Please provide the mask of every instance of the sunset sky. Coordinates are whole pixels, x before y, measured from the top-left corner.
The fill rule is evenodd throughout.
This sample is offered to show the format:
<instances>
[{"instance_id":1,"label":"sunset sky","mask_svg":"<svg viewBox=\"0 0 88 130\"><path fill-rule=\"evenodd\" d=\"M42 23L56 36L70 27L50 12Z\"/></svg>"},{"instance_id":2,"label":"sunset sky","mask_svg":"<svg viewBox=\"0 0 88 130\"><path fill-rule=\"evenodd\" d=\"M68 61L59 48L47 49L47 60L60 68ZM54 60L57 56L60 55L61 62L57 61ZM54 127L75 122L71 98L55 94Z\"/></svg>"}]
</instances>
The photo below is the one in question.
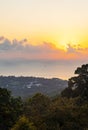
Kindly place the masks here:
<instances>
[{"instance_id":1,"label":"sunset sky","mask_svg":"<svg viewBox=\"0 0 88 130\"><path fill-rule=\"evenodd\" d=\"M83 64L87 63L88 59L88 0L0 0L0 74L3 75L14 75L21 76L19 75L30 76L34 76L51 78L54 77L66 79L70 78L73 74L75 69Z\"/></svg>"}]
</instances>

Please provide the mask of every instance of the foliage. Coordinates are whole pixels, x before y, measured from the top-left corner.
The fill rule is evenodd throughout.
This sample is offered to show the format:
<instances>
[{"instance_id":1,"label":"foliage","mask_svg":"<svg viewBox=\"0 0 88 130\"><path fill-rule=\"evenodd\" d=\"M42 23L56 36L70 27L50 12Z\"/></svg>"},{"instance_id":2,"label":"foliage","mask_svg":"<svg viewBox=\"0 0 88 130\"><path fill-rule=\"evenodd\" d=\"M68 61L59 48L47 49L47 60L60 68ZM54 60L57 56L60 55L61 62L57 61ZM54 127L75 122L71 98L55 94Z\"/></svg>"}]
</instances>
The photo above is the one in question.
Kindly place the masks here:
<instances>
[{"instance_id":1,"label":"foliage","mask_svg":"<svg viewBox=\"0 0 88 130\"><path fill-rule=\"evenodd\" d=\"M24 115L25 113L26 117L30 118L28 119L30 120L35 123L33 124L37 127L41 127L42 124L43 126L45 125L41 123L43 123L43 118L47 113L48 107L50 103L50 101L49 97L42 95L44 94L39 93L35 94L32 98L30 98L25 102L24 107Z\"/></svg>"},{"instance_id":2,"label":"foliage","mask_svg":"<svg viewBox=\"0 0 88 130\"><path fill-rule=\"evenodd\" d=\"M38 130L68 130L84 130L84 128L87 129L88 127L87 123L88 121L87 112L88 114L88 103L82 104L80 107L79 102L80 98L69 99L61 97L57 97L56 99L50 100L45 96L40 94L38 94L34 96L26 102L24 111L25 116L34 123L34 126L36 126ZM43 108L45 110L41 111L43 109L39 109L42 107L40 107L41 101L43 101L43 98L46 99L46 103L48 100L48 102L47 106ZM38 98L40 97L44 97L42 98Z\"/></svg>"},{"instance_id":3,"label":"foliage","mask_svg":"<svg viewBox=\"0 0 88 130\"><path fill-rule=\"evenodd\" d=\"M62 92L62 96L65 96L69 98L72 97L77 97L78 96L85 100L88 100L88 64L84 64L86 65L82 65L82 66L77 68L75 72L75 74L79 75L78 76L70 78L68 82L68 88L67 88Z\"/></svg>"},{"instance_id":4,"label":"foliage","mask_svg":"<svg viewBox=\"0 0 88 130\"><path fill-rule=\"evenodd\" d=\"M51 98L40 93L35 94L33 97L29 98L28 98L24 101L21 100L21 98L14 98L12 97L10 92L6 89L1 89L0 87L0 129L3 130L88 130L88 85L87 87L88 81L88 65L83 65L74 72L77 74L78 74L78 76L70 78L68 82L68 88L67 88L58 96L54 98Z\"/></svg>"},{"instance_id":5,"label":"foliage","mask_svg":"<svg viewBox=\"0 0 88 130\"><path fill-rule=\"evenodd\" d=\"M33 125L33 123L30 123L28 119L24 116L20 117L18 121L16 123L11 130L36 130L36 129Z\"/></svg>"},{"instance_id":6,"label":"foliage","mask_svg":"<svg viewBox=\"0 0 88 130\"><path fill-rule=\"evenodd\" d=\"M8 90L4 88L0 88L0 129L5 130L9 130L15 122L19 116L21 113L22 115L22 102L20 98L13 98L11 95L10 91L8 91Z\"/></svg>"}]
</instances>

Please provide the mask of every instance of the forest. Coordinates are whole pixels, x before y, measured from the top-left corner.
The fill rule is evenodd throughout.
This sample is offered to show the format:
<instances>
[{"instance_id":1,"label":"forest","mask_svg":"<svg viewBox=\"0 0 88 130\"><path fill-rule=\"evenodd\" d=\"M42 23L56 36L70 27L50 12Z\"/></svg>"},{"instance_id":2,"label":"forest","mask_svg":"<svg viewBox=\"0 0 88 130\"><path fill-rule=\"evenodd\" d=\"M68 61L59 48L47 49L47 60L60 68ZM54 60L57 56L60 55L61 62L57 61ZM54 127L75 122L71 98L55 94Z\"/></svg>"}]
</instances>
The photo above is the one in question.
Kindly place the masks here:
<instances>
[{"instance_id":1,"label":"forest","mask_svg":"<svg viewBox=\"0 0 88 130\"><path fill-rule=\"evenodd\" d=\"M88 64L85 64L80 67L78 67L75 71L76 76L75 77L71 77L68 81L68 87L64 89L61 93L53 97L50 97L41 93L37 93L31 97L27 97L26 99L21 99L21 97L14 97L12 96L10 91L5 88L0 88L0 130L88 130Z\"/></svg>"}]
</instances>

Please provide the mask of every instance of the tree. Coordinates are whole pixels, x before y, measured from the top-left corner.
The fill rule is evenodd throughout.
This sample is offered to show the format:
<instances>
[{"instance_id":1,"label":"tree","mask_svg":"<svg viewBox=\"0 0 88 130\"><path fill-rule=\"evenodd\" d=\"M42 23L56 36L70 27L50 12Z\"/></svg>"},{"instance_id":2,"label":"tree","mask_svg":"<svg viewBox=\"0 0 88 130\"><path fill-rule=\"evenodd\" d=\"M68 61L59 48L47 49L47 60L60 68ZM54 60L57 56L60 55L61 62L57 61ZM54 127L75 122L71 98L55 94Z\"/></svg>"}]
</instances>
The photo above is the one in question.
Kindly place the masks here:
<instances>
[{"instance_id":1,"label":"tree","mask_svg":"<svg viewBox=\"0 0 88 130\"><path fill-rule=\"evenodd\" d=\"M11 96L11 92L4 88L0 88L0 129L3 130L9 130L16 121L22 112L22 102L20 98L14 98Z\"/></svg>"},{"instance_id":2,"label":"tree","mask_svg":"<svg viewBox=\"0 0 88 130\"><path fill-rule=\"evenodd\" d=\"M27 118L30 118L28 119L32 121L30 122L33 122L35 126L39 129L41 128L39 127L44 127L40 129L44 130L42 129L45 127L45 123L44 125L43 120L47 113L49 105L50 105L50 101L49 97L46 96L40 93L35 94L33 97L32 97L28 99L24 105L24 113Z\"/></svg>"},{"instance_id":3,"label":"tree","mask_svg":"<svg viewBox=\"0 0 88 130\"><path fill-rule=\"evenodd\" d=\"M70 78L68 82L68 88L67 88L62 92L62 96L71 97L75 97L79 96L83 99L88 100L88 64L84 64L86 65L81 65L83 66L79 67L75 70L75 74L77 74L77 76L75 77Z\"/></svg>"},{"instance_id":4,"label":"tree","mask_svg":"<svg viewBox=\"0 0 88 130\"><path fill-rule=\"evenodd\" d=\"M19 119L11 130L36 130L35 125L34 127L33 123L30 123L28 119L24 116L20 117Z\"/></svg>"}]
</instances>

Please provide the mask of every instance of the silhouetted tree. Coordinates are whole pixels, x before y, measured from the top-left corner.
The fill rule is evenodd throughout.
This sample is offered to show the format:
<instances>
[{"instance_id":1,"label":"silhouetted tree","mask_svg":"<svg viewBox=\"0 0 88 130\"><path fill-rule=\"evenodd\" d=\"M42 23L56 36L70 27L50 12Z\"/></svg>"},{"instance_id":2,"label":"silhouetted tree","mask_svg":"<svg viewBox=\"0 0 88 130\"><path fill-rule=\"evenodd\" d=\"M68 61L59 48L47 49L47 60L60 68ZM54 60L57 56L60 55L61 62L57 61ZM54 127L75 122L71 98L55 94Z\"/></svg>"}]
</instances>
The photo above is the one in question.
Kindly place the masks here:
<instances>
[{"instance_id":1,"label":"silhouetted tree","mask_svg":"<svg viewBox=\"0 0 88 130\"><path fill-rule=\"evenodd\" d=\"M62 96L71 97L75 97L79 96L86 100L88 100L88 64L84 64L86 65L81 65L83 66L79 67L75 70L75 74L77 74L77 76L75 77L70 78L68 82L68 88L67 88L62 92Z\"/></svg>"},{"instance_id":2,"label":"silhouetted tree","mask_svg":"<svg viewBox=\"0 0 88 130\"><path fill-rule=\"evenodd\" d=\"M3 130L9 130L15 122L19 116L22 112L22 102L20 98L14 98L11 96L11 92L4 88L0 88L0 129Z\"/></svg>"}]
</instances>

